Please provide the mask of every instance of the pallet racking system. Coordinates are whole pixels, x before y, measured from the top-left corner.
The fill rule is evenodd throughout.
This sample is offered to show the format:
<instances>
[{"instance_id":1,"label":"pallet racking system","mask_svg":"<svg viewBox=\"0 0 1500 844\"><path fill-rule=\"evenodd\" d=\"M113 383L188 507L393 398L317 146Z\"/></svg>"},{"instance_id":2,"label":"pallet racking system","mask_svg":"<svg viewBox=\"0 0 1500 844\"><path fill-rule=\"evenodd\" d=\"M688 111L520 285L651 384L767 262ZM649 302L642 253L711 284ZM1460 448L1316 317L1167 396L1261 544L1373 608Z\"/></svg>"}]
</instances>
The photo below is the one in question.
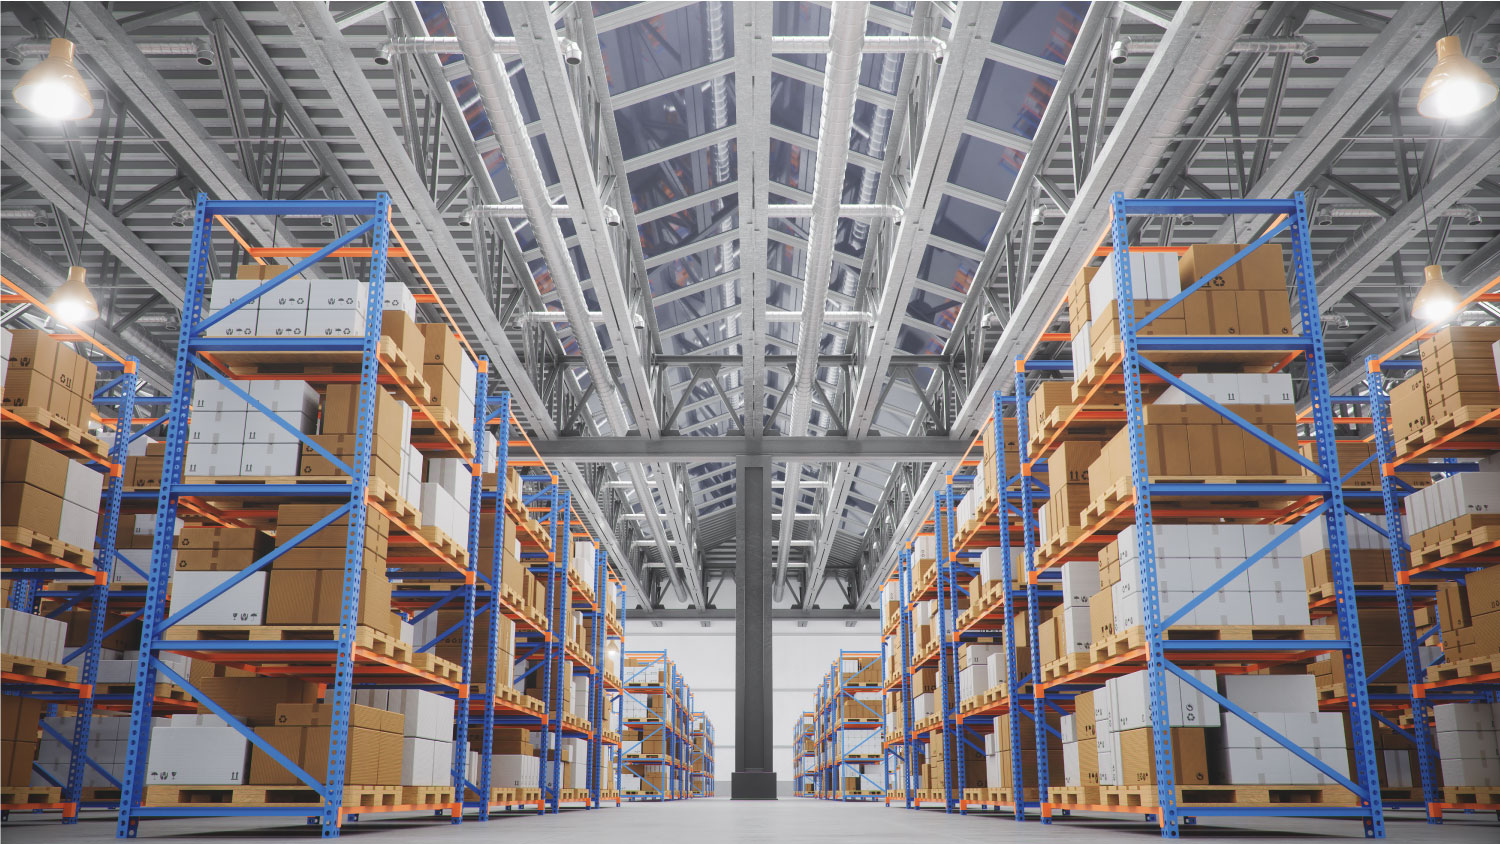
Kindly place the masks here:
<instances>
[{"instance_id":1,"label":"pallet racking system","mask_svg":"<svg viewBox=\"0 0 1500 844\"><path fill-rule=\"evenodd\" d=\"M704 795L693 793L691 773L694 722L701 717L708 736L712 736L712 724L705 714L695 712L693 693L674 663L664 651L625 651L621 708L622 767L629 768L639 781L638 789L620 788L622 799L633 801L660 801L712 795L712 785ZM639 733L639 737L628 736L632 732Z\"/></svg>"},{"instance_id":2,"label":"pallet racking system","mask_svg":"<svg viewBox=\"0 0 1500 844\"><path fill-rule=\"evenodd\" d=\"M1291 238L1294 304L1300 314L1318 314L1303 196L1282 200L1127 200L1118 192L1111 202L1115 302L1133 301L1127 219L1136 216L1264 214L1277 217L1261 237L1140 320L1127 308L1119 311L1120 347L1079 407L1117 375L1130 447L1130 484L1123 502L1089 524L1080 535L1046 558L1028 560L1028 580L1068 559L1088 559L1079 551L1134 524L1143 598L1144 642L1121 653L1038 683L1038 698L1065 710L1076 693L1100 687L1107 677L1144 668L1148 678L1156 800L1132 805L1067 805L1046 800L1041 818L1048 823L1054 813L1079 809L1143 815L1156 820L1165 837L1175 837L1186 818L1204 816L1307 816L1359 818L1370 836L1384 836L1384 822L1373 757L1371 718L1349 560L1346 519L1319 320L1302 319L1301 333L1290 336L1143 336L1141 328L1285 230ZM1204 802L1187 802L1174 780L1167 716L1166 680L1171 675L1354 795L1351 803L1251 804L1231 788ZM1296 532L1318 521L1326 524L1337 586L1334 603L1337 639L1177 638L1165 635L1185 613L1265 557ZM1342 661L1351 686L1347 707L1353 736L1354 774L1346 777L1186 671L1187 666L1237 672L1273 664L1305 662L1325 652ZM1269 483L1214 479L1191 483L1161 480L1148 475L1141 383L1147 379L1173 387L1308 470L1311 482ZM1311 508L1249 508L1218 516L1286 524L1288 528L1163 619L1154 537L1158 519L1190 518L1194 501L1279 499L1289 495L1317 501ZM1236 360L1282 356L1275 368L1304 357L1312 404L1310 419L1317 456L1309 461L1170 372L1188 359L1183 353L1203 359ZM1037 360L1018 363L1017 396L1025 400L1025 372L1057 364ZM1034 455L1021 454L1023 468L1047 457L1056 436ZM1038 753L1037 781L1044 788L1048 782L1046 753ZM1040 606L1032 599L1027 611L1034 638ZM1049 731L1043 720L1037 720L1037 744L1044 748ZM1035 532L1035 517L1027 517L1027 533ZM1154 503L1177 502L1157 511Z\"/></svg>"},{"instance_id":3,"label":"pallet racking system","mask_svg":"<svg viewBox=\"0 0 1500 844\"><path fill-rule=\"evenodd\" d=\"M816 778L816 730L813 712L803 711L794 724L792 745L793 749L793 795L799 797L817 797Z\"/></svg>"},{"instance_id":4,"label":"pallet racking system","mask_svg":"<svg viewBox=\"0 0 1500 844\"><path fill-rule=\"evenodd\" d=\"M887 587L894 586L898 592L894 615L890 611L891 602L883 604L883 616L894 616L884 620L882 634L882 652L887 666L894 666L896 670L885 674L882 688L886 702L886 719L883 740L885 768L885 805L892 806L893 799L902 803L905 808L916 808L917 760L921 744L915 729L911 680L912 664L912 543L908 542L898 556L897 568ZM893 724L890 714L894 708L898 716ZM889 705L893 696L898 700L896 708Z\"/></svg>"},{"instance_id":5,"label":"pallet racking system","mask_svg":"<svg viewBox=\"0 0 1500 844\"><path fill-rule=\"evenodd\" d=\"M323 837L337 837L344 820L362 815L418 810L444 811L460 822L461 805L449 799L426 804L362 805L356 789L346 798L346 753L354 688L427 689L464 701L469 689L432 660L403 659L378 649L359 630L357 620L367 509L380 511L405 534L396 561L403 566L425 565L456 572L472 597L474 556L447 551L419 529L415 512L370 477L376 392L389 383L405 396L438 434L428 446L431 452L468 461L479 484L473 443L467 444L418 398L410 375L379 348L387 258L410 254L391 245L390 198L382 193L370 201L218 201L198 196L184 310L175 364L151 562L142 617L142 631L117 835L133 838L142 819L178 816L309 816L320 822ZM306 786L304 799L278 803L185 804L161 794L147 799L146 764L153 733L151 692L160 675L176 684ZM201 638L171 639L168 632L184 617L267 566L318 531L347 516L341 619L333 639L215 638L212 629L196 633ZM195 382L200 371L289 432L348 476L313 482L185 482L184 465ZM333 712L324 777L303 769L160 659L169 652L208 662L251 667L261 672L323 683ZM167 616L167 595L175 531L172 519L160 516L188 510L211 513L216 524L249 525L275 504L291 501L336 504L329 514L187 606ZM327 257L356 254L369 259L363 337L214 337L204 331ZM255 258L292 256L301 259L211 316L205 316L207 286L213 262L213 228L219 223L238 239L229 221L240 216L326 215L359 219L349 232L308 254L291 250L248 250ZM352 466L275 415L236 381L288 379L358 382L358 432ZM290 376L260 367L262 362L314 361L357 366L357 377L333 367ZM454 745L454 781L463 782L467 731L457 730ZM472 640L472 600L468 598L462 636ZM367 248L353 245L368 237Z\"/></svg>"},{"instance_id":6,"label":"pallet racking system","mask_svg":"<svg viewBox=\"0 0 1500 844\"><path fill-rule=\"evenodd\" d=\"M99 506L105 531L93 541L89 560L60 557L56 549L18 535L0 538L0 566L10 584L9 609L54 617L79 607L88 607L91 620L87 642L65 654L62 665L77 669L76 681L66 670L60 678L53 672L22 672L14 666L0 673L6 694L39 699L55 711L61 706L70 707L75 718L73 735L65 737L44 722L41 728L70 751L66 781L58 781L34 762L31 769L52 784L41 789L17 786L5 790L16 795L0 802L0 813L7 817L11 811L61 810L63 823L76 823L79 809L89 805L83 784L85 769L91 767L110 780L114 778L87 755L95 708L101 702L94 692L111 596L111 577L123 488L123 467L131 433L138 380L137 361L121 356L76 326L64 322L43 303L1 276L0 304L33 307L70 330L57 336L58 340L95 347L106 359L94 363L109 379L95 386L92 397L95 404L116 406L109 450L85 432L62 429L49 418L22 409L0 408L0 422L7 438L30 438L106 475Z\"/></svg>"},{"instance_id":7,"label":"pallet racking system","mask_svg":"<svg viewBox=\"0 0 1500 844\"><path fill-rule=\"evenodd\" d=\"M690 720L689 789L689 797L713 797L715 793L714 770L715 745L713 725L704 712L690 712Z\"/></svg>"},{"instance_id":8,"label":"pallet racking system","mask_svg":"<svg viewBox=\"0 0 1500 844\"><path fill-rule=\"evenodd\" d=\"M812 767L804 773L814 782L813 796L847 802L884 800L886 785L884 773L873 777L865 769L872 765L884 766L883 709L881 702L884 662L880 653L842 650L816 689L811 720Z\"/></svg>"},{"instance_id":9,"label":"pallet racking system","mask_svg":"<svg viewBox=\"0 0 1500 844\"><path fill-rule=\"evenodd\" d=\"M1402 472L1449 474L1476 470L1475 459L1493 458L1500 450L1496 435L1500 422L1500 408L1482 409L1461 419L1445 420L1420 442L1404 441L1399 448L1392 428L1391 388L1396 379L1423 378L1423 361L1410 358L1414 345L1436 334L1442 323L1431 324L1408 338L1400 339L1382 355L1367 357L1366 396L1358 397L1368 402L1381 483L1379 504L1384 526L1371 525L1389 541L1395 582L1393 590L1403 646L1397 659L1405 669L1409 697L1403 701L1401 724L1376 713L1376 717L1412 743L1416 751L1420 802L1430 823L1440 823L1447 812L1500 812L1500 789L1443 784L1438 746L1434 739L1433 706L1439 703L1500 701L1500 659L1478 659L1450 667L1442 654L1429 664L1419 653L1424 642L1439 642L1443 636L1433 612L1433 625L1422 631L1416 627L1416 609L1430 603L1430 587L1447 582L1463 583L1467 576L1500 563L1500 542L1493 528L1480 527L1470 535L1426 551L1419 562L1407 534L1405 500L1416 490L1397 475ZM1453 313L1460 313L1473 302L1500 302L1500 280L1498 276L1481 285L1461 301ZM1394 667L1387 663L1376 674Z\"/></svg>"}]
</instances>

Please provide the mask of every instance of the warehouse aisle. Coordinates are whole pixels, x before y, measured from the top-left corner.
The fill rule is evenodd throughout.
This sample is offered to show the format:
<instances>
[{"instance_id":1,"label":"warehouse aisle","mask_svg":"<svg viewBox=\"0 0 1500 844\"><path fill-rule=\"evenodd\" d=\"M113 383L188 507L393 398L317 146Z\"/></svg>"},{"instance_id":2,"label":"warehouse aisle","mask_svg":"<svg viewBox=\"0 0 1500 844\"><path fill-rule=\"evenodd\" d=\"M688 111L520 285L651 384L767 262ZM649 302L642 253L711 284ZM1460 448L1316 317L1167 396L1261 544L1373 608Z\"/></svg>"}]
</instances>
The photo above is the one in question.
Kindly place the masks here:
<instances>
[{"instance_id":1,"label":"warehouse aisle","mask_svg":"<svg viewBox=\"0 0 1500 844\"><path fill-rule=\"evenodd\" d=\"M1119 844L1122 833L1143 844L1158 839L1147 824L1100 820L1061 822L1046 830L1033 823L1018 825L1006 818L903 811L873 805L790 799L768 802L738 802L716 799L636 805L593 812L571 811L558 816L502 815L489 824L468 823L456 828L431 819L356 822L346 827L345 839L370 844L521 840L531 844L575 844L582 841L615 844L722 844L726 842L848 844L921 844L928 841L963 844L993 844L998 841L1056 844ZM319 841L315 827L248 820L214 819L153 822L143 826L139 841L176 842L209 838L241 844L283 844ZM1186 832L1195 841L1252 842L1273 839L1364 840L1356 822L1272 818L1259 822L1240 818L1222 827L1223 836L1206 827ZM1495 844L1497 827L1494 817L1452 819L1440 826L1429 826L1414 814L1388 819L1389 842L1460 844ZM5 827L6 844L103 844L114 841L114 819L101 816L67 828L54 821L25 822L14 818Z\"/></svg>"}]
</instances>

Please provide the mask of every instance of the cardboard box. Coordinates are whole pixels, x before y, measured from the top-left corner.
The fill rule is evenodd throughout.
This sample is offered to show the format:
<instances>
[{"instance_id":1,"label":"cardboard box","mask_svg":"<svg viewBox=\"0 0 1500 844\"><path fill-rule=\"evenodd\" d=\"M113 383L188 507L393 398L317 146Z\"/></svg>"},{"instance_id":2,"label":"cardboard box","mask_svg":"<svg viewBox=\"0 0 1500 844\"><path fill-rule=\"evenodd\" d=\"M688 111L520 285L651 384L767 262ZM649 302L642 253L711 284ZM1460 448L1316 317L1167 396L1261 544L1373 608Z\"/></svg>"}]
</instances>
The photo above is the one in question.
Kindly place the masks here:
<instances>
[{"instance_id":1,"label":"cardboard box","mask_svg":"<svg viewBox=\"0 0 1500 844\"><path fill-rule=\"evenodd\" d=\"M216 785L242 785L247 781L247 752L250 746L249 741L237 731L227 726L179 726L175 724L153 730L147 765L147 784Z\"/></svg>"},{"instance_id":2,"label":"cardboard box","mask_svg":"<svg viewBox=\"0 0 1500 844\"><path fill-rule=\"evenodd\" d=\"M1209 783L1206 732L1203 728L1175 727L1170 729L1173 779L1177 785L1203 785ZM1120 759L1124 785L1153 785L1157 783L1152 727L1121 731L1119 735Z\"/></svg>"},{"instance_id":3,"label":"cardboard box","mask_svg":"<svg viewBox=\"0 0 1500 844\"><path fill-rule=\"evenodd\" d=\"M62 515L63 501L61 496L27 483L2 483L0 487L0 525L24 527L49 538L58 538Z\"/></svg>"},{"instance_id":4,"label":"cardboard box","mask_svg":"<svg viewBox=\"0 0 1500 844\"><path fill-rule=\"evenodd\" d=\"M67 481L72 472L70 468L71 460L63 454L35 441L24 439L7 439L0 447L0 483L25 483L62 498L67 498ZM92 503L98 506L97 492L92 498ZM99 474L83 468L98 478ZM16 524L7 520L6 524Z\"/></svg>"},{"instance_id":5,"label":"cardboard box","mask_svg":"<svg viewBox=\"0 0 1500 844\"><path fill-rule=\"evenodd\" d=\"M441 366L457 381L460 376L459 359L464 356L462 345L450 327L444 323L422 323L419 327L424 337L424 355L421 362L425 370L427 366Z\"/></svg>"},{"instance_id":6,"label":"cardboard box","mask_svg":"<svg viewBox=\"0 0 1500 844\"><path fill-rule=\"evenodd\" d=\"M271 573L269 598L266 611L266 623L273 625L339 625L343 598L343 572L342 568L312 569L277 569ZM391 585L383 570L365 568L361 572L357 622L394 635L398 632L392 627Z\"/></svg>"},{"instance_id":7,"label":"cardboard box","mask_svg":"<svg viewBox=\"0 0 1500 844\"><path fill-rule=\"evenodd\" d=\"M322 434L358 434L360 385L356 383L329 385L323 408ZM381 386L376 389L376 401L374 415L374 430L377 436L388 440L398 452L409 437L403 435L403 404Z\"/></svg>"},{"instance_id":8,"label":"cardboard box","mask_svg":"<svg viewBox=\"0 0 1500 844\"><path fill-rule=\"evenodd\" d=\"M250 575L187 616L182 623L196 626L219 625L254 626L262 624L265 612L267 575L265 571L258 571ZM169 616L185 607L237 575L235 571L220 571L178 570L172 574L172 591L169 603Z\"/></svg>"}]
</instances>

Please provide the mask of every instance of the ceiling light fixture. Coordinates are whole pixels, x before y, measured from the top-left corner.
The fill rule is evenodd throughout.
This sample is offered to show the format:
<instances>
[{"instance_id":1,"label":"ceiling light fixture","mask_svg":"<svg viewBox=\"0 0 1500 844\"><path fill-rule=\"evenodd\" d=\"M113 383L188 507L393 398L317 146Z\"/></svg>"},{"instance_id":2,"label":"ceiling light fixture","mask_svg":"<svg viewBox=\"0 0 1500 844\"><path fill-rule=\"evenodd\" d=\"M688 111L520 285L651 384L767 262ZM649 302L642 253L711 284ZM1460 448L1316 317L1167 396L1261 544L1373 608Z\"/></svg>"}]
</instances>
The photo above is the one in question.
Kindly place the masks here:
<instances>
[{"instance_id":1,"label":"ceiling light fixture","mask_svg":"<svg viewBox=\"0 0 1500 844\"><path fill-rule=\"evenodd\" d=\"M48 308L64 323L81 324L93 321L98 318L98 308L96 300L86 283L86 269L80 266L75 265L69 267L67 279L51 296L48 301Z\"/></svg>"},{"instance_id":2,"label":"ceiling light fixture","mask_svg":"<svg viewBox=\"0 0 1500 844\"><path fill-rule=\"evenodd\" d=\"M82 119L94 113L94 104L87 85L74 63L75 44L66 38L53 38L46 58L24 74L13 89L13 97L18 104L41 117L57 121Z\"/></svg>"},{"instance_id":3,"label":"ceiling light fixture","mask_svg":"<svg viewBox=\"0 0 1500 844\"><path fill-rule=\"evenodd\" d=\"M1452 317L1457 311L1460 298L1456 289L1446 281L1441 266L1434 264L1424 267L1424 284L1413 301L1413 313L1416 318L1427 323L1443 322Z\"/></svg>"},{"instance_id":4,"label":"ceiling light fixture","mask_svg":"<svg viewBox=\"0 0 1500 844\"><path fill-rule=\"evenodd\" d=\"M1475 63L1464 56L1459 38L1449 34L1436 42L1437 61L1421 88L1418 103L1418 111L1422 116L1432 119L1454 119L1471 115L1493 102L1497 95L1497 86L1493 79Z\"/></svg>"}]
</instances>

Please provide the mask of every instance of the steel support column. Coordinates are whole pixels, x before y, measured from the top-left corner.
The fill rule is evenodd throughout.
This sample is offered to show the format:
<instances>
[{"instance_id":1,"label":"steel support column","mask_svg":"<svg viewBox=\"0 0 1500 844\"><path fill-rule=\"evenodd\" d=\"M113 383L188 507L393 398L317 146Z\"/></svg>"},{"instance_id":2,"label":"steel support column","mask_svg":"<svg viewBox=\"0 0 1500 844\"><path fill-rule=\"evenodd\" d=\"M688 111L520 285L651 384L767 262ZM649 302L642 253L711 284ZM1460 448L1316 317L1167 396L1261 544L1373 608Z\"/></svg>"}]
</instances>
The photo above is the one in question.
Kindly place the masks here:
<instances>
[{"instance_id":1,"label":"steel support column","mask_svg":"<svg viewBox=\"0 0 1500 844\"><path fill-rule=\"evenodd\" d=\"M772 462L766 458L736 460L739 485L736 525L739 539L736 558L737 592L736 601L736 769L732 774L732 799L776 799L776 777L773 765L771 670L772 666L771 565Z\"/></svg>"}]
</instances>

